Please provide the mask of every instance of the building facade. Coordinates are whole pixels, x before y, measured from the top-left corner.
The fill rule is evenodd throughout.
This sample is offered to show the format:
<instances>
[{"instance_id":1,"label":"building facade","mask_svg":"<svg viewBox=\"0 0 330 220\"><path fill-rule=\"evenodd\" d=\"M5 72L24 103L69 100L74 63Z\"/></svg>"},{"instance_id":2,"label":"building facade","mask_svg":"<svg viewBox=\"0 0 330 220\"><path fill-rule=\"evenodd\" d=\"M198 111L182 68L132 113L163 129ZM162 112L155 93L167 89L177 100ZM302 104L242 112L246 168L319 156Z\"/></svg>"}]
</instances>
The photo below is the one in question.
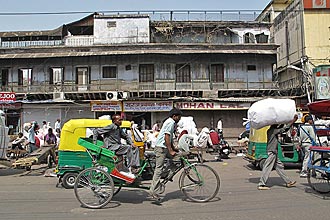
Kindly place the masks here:
<instances>
[{"instance_id":1,"label":"building facade","mask_svg":"<svg viewBox=\"0 0 330 220\"><path fill-rule=\"evenodd\" d=\"M260 20L272 18L271 38L274 38L274 42L279 45L277 60L277 65L274 78L278 81L279 93L300 96L301 107L305 107L306 103L314 100L325 99L330 99L330 41L329 37L330 15L330 0L321 1L315 0L293 0L287 1L273 0L263 12L263 16L259 16ZM279 7L285 8L279 12L273 10Z\"/></svg>"},{"instance_id":2,"label":"building facade","mask_svg":"<svg viewBox=\"0 0 330 220\"><path fill-rule=\"evenodd\" d=\"M24 122L34 120L55 122L56 118L61 118L63 123L72 118L95 118L106 114L121 113L129 120L134 120L140 124L152 125L156 120L163 120L173 105L181 108L185 115L193 116L198 127L215 127L219 117L223 119L225 136L236 136L243 130L242 119L251 104L264 96L277 96L277 90L273 82L273 67L276 62L277 45L270 41L270 22L249 21L230 21L211 19L195 20L191 19L174 20L172 11L167 20L153 20L149 14L119 14L113 15L93 14L74 22L49 31L13 32L0 32L0 52L1 94L15 94L15 99L0 103L2 108L7 112L7 123L13 132L17 132Z\"/></svg>"}]
</instances>

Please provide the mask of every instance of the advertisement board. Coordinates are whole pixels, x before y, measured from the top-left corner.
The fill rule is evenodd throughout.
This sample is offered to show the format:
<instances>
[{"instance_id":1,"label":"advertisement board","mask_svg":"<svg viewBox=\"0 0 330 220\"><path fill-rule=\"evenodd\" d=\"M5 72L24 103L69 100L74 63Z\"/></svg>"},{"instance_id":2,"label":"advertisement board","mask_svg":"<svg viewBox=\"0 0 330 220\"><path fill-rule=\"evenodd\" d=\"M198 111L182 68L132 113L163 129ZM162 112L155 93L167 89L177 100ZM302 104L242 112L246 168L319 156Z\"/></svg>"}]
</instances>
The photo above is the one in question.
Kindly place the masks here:
<instances>
[{"instance_id":1,"label":"advertisement board","mask_svg":"<svg viewBox=\"0 0 330 220\"><path fill-rule=\"evenodd\" d=\"M321 65L323 66L319 66L313 69L314 80L315 84L315 99L317 100L326 99L330 99L330 66L326 65Z\"/></svg>"},{"instance_id":2,"label":"advertisement board","mask_svg":"<svg viewBox=\"0 0 330 220\"><path fill-rule=\"evenodd\" d=\"M0 102L7 102L16 101L16 94L13 92L0 92Z\"/></svg>"}]
</instances>

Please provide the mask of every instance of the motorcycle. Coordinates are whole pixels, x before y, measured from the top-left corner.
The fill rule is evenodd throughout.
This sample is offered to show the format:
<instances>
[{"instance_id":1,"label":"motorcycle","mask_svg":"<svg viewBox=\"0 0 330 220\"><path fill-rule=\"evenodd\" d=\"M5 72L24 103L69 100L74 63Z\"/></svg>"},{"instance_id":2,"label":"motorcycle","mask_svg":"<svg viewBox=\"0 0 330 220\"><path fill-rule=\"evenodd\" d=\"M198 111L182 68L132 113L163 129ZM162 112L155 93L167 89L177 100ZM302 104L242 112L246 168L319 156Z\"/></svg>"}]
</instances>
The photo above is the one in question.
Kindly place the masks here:
<instances>
[{"instance_id":1,"label":"motorcycle","mask_svg":"<svg viewBox=\"0 0 330 220\"><path fill-rule=\"evenodd\" d=\"M228 159L231 152L232 151L230 146L228 142L224 139L222 131L218 132L211 130L209 134L210 136L210 140L208 148L208 152L212 154L218 154L217 160L221 161L222 157L224 159Z\"/></svg>"}]
</instances>

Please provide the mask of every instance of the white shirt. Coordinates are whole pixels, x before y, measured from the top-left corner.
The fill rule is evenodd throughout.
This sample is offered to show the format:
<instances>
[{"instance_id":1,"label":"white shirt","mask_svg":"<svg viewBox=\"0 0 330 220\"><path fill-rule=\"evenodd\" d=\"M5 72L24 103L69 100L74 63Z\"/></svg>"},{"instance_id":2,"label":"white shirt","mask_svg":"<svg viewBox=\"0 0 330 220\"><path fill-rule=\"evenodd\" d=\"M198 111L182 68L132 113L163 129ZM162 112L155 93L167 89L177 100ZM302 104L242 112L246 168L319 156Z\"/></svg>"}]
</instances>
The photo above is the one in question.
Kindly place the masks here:
<instances>
[{"instance_id":1,"label":"white shirt","mask_svg":"<svg viewBox=\"0 0 330 220\"><path fill-rule=\"evenodd\" d=\"M222 130L222 121L220 119L217 124L217 128L218 130Z\"/></svg>"},{"instance_id":2,"label":"white shirt","mask_svg":"<svg viewBox=\"0 0 330 220\"><path fill-rule=\"evenodd\" d=\"M57 121L56 120L54 128L56 131L57 128L61 129L61 123Z\"/></svg>"}]
</instances>

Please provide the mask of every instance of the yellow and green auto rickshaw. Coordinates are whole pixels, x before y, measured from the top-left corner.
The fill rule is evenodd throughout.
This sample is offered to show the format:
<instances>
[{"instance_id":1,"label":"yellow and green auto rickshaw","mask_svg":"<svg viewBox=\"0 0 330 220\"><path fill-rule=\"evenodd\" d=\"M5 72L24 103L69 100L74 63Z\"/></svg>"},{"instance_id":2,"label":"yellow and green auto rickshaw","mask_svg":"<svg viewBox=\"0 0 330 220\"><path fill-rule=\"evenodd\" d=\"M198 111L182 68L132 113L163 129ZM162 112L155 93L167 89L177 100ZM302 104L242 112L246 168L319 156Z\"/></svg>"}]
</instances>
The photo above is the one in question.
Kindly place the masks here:
<instances>
[{"instance_id":1,"label":"yellow and green auto rickshaw","mask_svg":"<svg viewBox=\"0 0 330 220\"><path fill-rule=\"evenodd\" d=\"M58 149L58 161L56 169L56 173L59 178L59 183L61 183L64 188L73 188L76 178L80 171L81 171L92 166L92 160L89 154L87 153L85 148L78 144L78 139L82 137L83 138L90 137L92 134L92 129L104 127L112 123L112 121L107 119L72 119L64 124L61 132L61 136L60 143ZM145 148L144 142L140 136L135 132L138 132L131 128L131 122L127 121L123 121L121 127L131 130L132 129L132 139L136 147L139 147L140 159L143 159Z\"/></svg>"},{"instance_id":2,"label":"yellow and green auto rickshaw","mask_svg":"<svg viewBox=\"0 0 330 220\"><path fill-rule=\"evenodd\" d=\"M262 170L265 161L268 156L267 153L267 130L269 129L269 125L260 129L251 129L249 138L248 151L244 159L245 159L252 163L256 167ZM300 152L296 148L296 143L291 137L286 134L282 134L279 139L278 146L278 156L281 161L285 164L294 163L300 163L302 158Z\"/></svg>"}]
</instances>

